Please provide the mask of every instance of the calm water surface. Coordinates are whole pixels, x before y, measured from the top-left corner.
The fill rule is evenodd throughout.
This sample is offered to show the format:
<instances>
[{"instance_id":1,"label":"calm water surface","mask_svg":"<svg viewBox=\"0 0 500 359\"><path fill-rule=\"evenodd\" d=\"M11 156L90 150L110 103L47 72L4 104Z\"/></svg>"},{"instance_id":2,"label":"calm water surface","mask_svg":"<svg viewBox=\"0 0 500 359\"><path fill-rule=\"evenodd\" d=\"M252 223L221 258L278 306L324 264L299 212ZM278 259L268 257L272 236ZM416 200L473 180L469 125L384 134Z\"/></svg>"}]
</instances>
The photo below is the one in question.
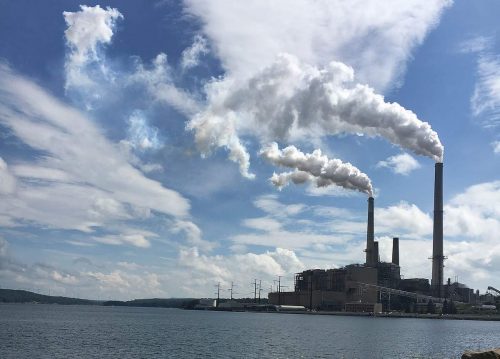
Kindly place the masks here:
<instances>
[{"instance_id":1,"label":"calm water surface","mask_svg":"<svg viewBox=\"0 0 500 359\"><path fill-rule=\"evenodd\" d=\"M458 358L465 349L500 347L500 322L378 318L331 316L285 315L269 313L238 313L187 311L177 309L20 304L0 304L0 358Z\"/></svg>"}]
</instances>

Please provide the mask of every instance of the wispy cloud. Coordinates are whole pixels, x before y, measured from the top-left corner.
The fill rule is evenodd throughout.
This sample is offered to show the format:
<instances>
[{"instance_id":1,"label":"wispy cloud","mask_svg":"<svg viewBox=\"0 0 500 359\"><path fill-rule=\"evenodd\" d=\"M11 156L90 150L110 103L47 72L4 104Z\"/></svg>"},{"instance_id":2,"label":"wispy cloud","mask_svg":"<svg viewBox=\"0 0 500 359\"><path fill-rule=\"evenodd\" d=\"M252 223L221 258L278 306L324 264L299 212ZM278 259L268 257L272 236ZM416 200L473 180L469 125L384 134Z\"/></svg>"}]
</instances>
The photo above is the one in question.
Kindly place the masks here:
<instances>
[{"instance_id":1,"label":"wispy cloud","mask_svg":"<svg viewBox=\"0 0 500 359\"><path fill-rule=\"evenodd\" d=\"M418 161L413 157L407 153L403 153L398 155L388 157L387 160L379 161L376 166L378 168L387 168L391 170L396 174L409 175L413 171L421 167Z\"/></svg>"},{"instance_id":2,"label":"wispy cloud","mask_svg":"<svg viewBox=\"0 0 500 359\"><path fill-rule=\"evenodd\" d=\"M474 91L471 97L471 108L473 116L479 119L483 126L488 127L497 126L500 122L500 56L493 51L493 40L491 37L479 36L460 43L460 51L464 53L471 53L476 54L477 58L476 82Z\"/></svg>"},{"instance_id":3,"label":"wispy cloud","mask_svg":"<svg viewBox=\"0 0 500 359\"><path fill-rule=\"evenodd\" d=\"M471 100L471 104L473 115L481 118L481 121L485 127L497 126L500 122L500 55L483 54L478 58L477 81Z\"/></svg>"},{"instance_id":4,"label":"wispy cloud","mask_svg":"<svg viewBox=\"0 0 500 359\"><path fill-rule=\"evenodd\" d=\"M31 221L46 226L89 231L110 221L136 216L143 209L152 210L172 217L185 218L189 211L189 202L181 195L146 177L130 164L117 145L109 141L95 124L79 111L61 102L30 81L16 74L3 64L0 68L0 123L10 129L13 135L41 155L31 162L19 162L10 170L2 160L1 175L5 178L16 179L15 185L6 186L7 181L2 181L2 190L10 192L0 204L0 213L14 219Z\"/></svg>"},{"instance_id":5,"label":"wispy cloud","mask_svg":"<svg viewBox=\"0 0 500 359\"><path fill-rule=\"evenodd\" d=\"M491 48L492 43L492 39L489 37L482 36L478 36L467 40L459 44L459 52L466 53L480 53Z\"/></svg>"},{"instance_id":6,"label":"wispy cloud","mask_svg":"<svg viewBox=\"0 0 500 359\"><path fill-rule=\"evenodd\" d=\"M500 141L494 141L492 144L494 153L496 154L500 154Z\"/></svg>"},{"instance_id":7,"label":"wispy cloud","mask_svg":"<svg viewBox=\"0 0 500 359\"><path fill-rule=\"evenodd\" d=\"M162 141L160 140L157 127L149 126L146 115L141 111L137 110L129 117L128 122L127 137L126 142L139 151L156 150L160 149L163 145Z\"/></svg>"},{"instance_id":8,"label":"wispy cloud","mask_svg":"<svg viewBox=\"0 0 500 359\"><path fill-rule=\"evenodd\" d=\"M200 57L208 53L209 52L208 43L204 37L200 35L196 35L193 40L193 44L182 52L181 61L181 67L184 71L194 67L198 66L200 61Z\"/></svg>"}]
</instances>

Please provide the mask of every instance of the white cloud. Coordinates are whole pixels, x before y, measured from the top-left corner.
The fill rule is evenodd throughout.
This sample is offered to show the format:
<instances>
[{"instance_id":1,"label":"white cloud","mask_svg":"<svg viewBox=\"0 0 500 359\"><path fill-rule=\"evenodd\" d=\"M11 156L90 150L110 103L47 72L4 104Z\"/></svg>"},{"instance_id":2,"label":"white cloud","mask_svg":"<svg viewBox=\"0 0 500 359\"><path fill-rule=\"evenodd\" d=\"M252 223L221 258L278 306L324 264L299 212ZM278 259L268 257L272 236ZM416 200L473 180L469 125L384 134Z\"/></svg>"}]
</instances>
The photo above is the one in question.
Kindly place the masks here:
<instances>
[{"instance_id":1,"label":"white cloud","mask_svg":"<svg viewBox=\"0 0 500 359\"><path fill-rule=\"evenodd\" d=\"M452 198L450 202L444 207L445 215L445 233L454 236L459 236L470 237L490 241L492 233L500 233L500 204L500 181L495 181L475 185L470 187L464 192Z\"/></svg>"},{"instance_id":2,"label":"white cloud","mask_svg":"<svg viewBox=\"0 0 500 359\"><path fill-rule=\"evenodd\" d=\"M500 154L500 141L494 141L492 144L494 153L496 154Z\"/></svg>"},{"instance_id":3,"label":"white cloud","mask_svg":"<svg viewBox=\"0 0 500 359\"><path fill-rule=\"evenodd\" d=\"M143 112L136 110L131 115L128 120L127 138L126 140L133 148L141 151L152 150L157 150L164 146L159 138L158 129L149 125L146 117Z\"/></svg>"},{"instance_id":4,"label":"white cloud","mask_svg":"<svg viewBox=\"0 0 500 359\"><path fill-rule=\"evenodd\" d=\"M292 285L293 274L307 268L330 268L364 260L363 250L365 244L366 218L365 213L359 214L333 207L299 207L287 212L287 205L278 201L276 195L257 199L257 204L271 213L277 210L278 217L269 214L265 217L248 219L245 224L256 232L234 238L233 254L204 255L196 247L180 249L177 261L168 260L160 269L123 261L117 264L118 268L69 272L62 269L40 264L27 266L15 261L7 254L5 241L0 240L0 277L7 283L22 284L37 282L41 287L57 289L61 293L69 293L77 288L82 292L103 297L122 298L157 296L193 296L198 297L213 296L214 286L219 281L224 289L228 288L231 282L235 282L235 297L253 296L253 288L250 284L255 278L263 280L263 286L266 290L279 275L284 276L285 285ZM460 281L482 290L500 275L500 246L490 234L499 233L500 209L497 205L500 200L500 181L475 185L450 200L445 207L445 252L447 256L445 277L459 276ZM375 219L376 232L380 247L382 260L391 260L392 236L400 235L400 259L404 277L430 277L431 263L428 258L432 255L432 218L413 204L403 202L393 206L376 208ZM300 216L305 210L314 210L317 217L333 217L332 222L302 224ZM259 244L270 249L262 253L249 253L247 245ZM461 219L460 211L469 211L465 217L470 219L462 224L457 224ZM319 227L331 226L331 232L320 234ZM299 226L300 230L289 230L290 225ZM351 235L338 236L343 231Z\"/></svg>"},{"instance_id":5,"label":"white cloud","mask_svg":"<svg viewBox=\"0 0 500 359\"><path fill-rule=\"evenodd\" d=\"M126 244L141 248L150 248L151 244L147 237L157 237L157 235L153 233L136 233L130 232L114 235L108 235L96 237L92 237L93 240L100 243L112 245L122 245Z\"/></svg>"},{"instance_id":6,"label":"white cloud","mask_svg":"<svg viewBox=\"0 0 500 359\"><path fill-rule=\"evenodd\" d=\"M377 234L378 233L397 236L402 235L409 237L415 237L420 238L432 234L433 222L430 216L422 211L415 205L404 202L400 202L399 204L385 208L376 208L375 217Z\"/></svg>"},{"instance_id":7,"label":"white cloud","mask_svg":"<svg viewBox=\"0 0 500 359\"><path fill-rule=\"evenodd\" d=\"M81 5L81 10L77 12L64 12L63 15L68 27L65 31L65 35L67 43L70 49L65 65L66 71L66 87L92 86L94 82L81 70L86 68L92 62L96 63L100 73L105 74L107 70L104 64L99 57L98 46L110 43L113 35L113 31L116 21L124 16L117 9L108 7L104 10L98 5L92 7Z\"/></svg>"},{"instance_id":8,"label":"white cloud","mask_svg":"<svg viewBox=\"0 0 500 359\"><path fill-rule=\"evenodd\" d=\"M7 241L5 241L1 236L0 238L0 257L5 257L7 254L8 245Z\"/></svg>"},{"instance_id":9,"label":"white cloud","mask_svg":"<svg viewBox=\"0 0 500 359\"><path fill-rule=\"evenodd\" d=\"M459 44L459 51L463 53L480 53L490 48L492 43L492 39L489 37L482 36L479 36L472 38L465 41Z\"/></svg>"},{"instance_id":10,"label":"white cloud","mask_svg":"<svg viewBox=\"0 0 500 359\"><path fill-rule=\"evenodd\" d=\"M261 217L257 218L250 218L246 219L243 221L243 225L249 228L265 231L273 231L280 230L282 226L282 224L278 221L272 218L266 217Z\"/></svg>"},{"instance_id":11,"label":"white cloud","mask_svg":"<svg viewBox=\"0 0 500 359\"><path fill-rule=\"evenodd\" d=\"M132 262L121 261L117 263L117 265L126 269L131 270L137 270L141 268L142 268L142 266L136 263Z\"/></svg>"},{"instance_id":12,"label":"white cloud","mask_svg":"<svg viewBox=\"0 0 500 359\"><path fill-rule=\"evenodd\" d=\"M436 25L443 10L452 1L442 0L434 0L423 3L419 0L403 1L393 0L383 3L388 11L381 11L380 2L375 0L351 2L327 0L311 1L303 0L293 1L281 0L270 3L264 0L240 2L228 0L215 2L199 0L184 0L187 11L201 18L204 32L210 39L214 49L231 76L245 77L270 64L278 53L286 52L293 54L303 61L316 66L323 66L333 60L341 61L355 68L361 82L367 83L379 90L390 87L404 71L405 65L415 47L422 43L429 30Z\"/></svg>"},{"instance_id":13,"label":"white cloud","mask_svg":"<svg viewBox=\"0 0 500 359\"><path fill-rule=\"evenodd\" d=\"M284 204L278 201L278 196L272 194L270 195L264 195L260 196L254 201L254 205L265 212L270 214L276 217L285 217L297 215L306 209L306 205L300 203L288 204Z\"/></svg>"},{"instance_id":14,"label":"white cloud","mask_svg":"<svg viewBox=\"0 0 500 359\"><path fill-rule=\"evenodd\" d=\"M22 164L12 166L12 171L15 175L17 177L31 181L41 181L68 182L77 182L75 178L71 177L68 173L64 172L64 171L52 168L44 167L38 165Z\"/></svg>"},{"instance_id":15,"label":"white cloud","mask_svg":"<svg viewBox=\"0 0 500 359\"><path fill-rule=\"evenodd\" d=\"M0 69L0 86L2 90L0 98L0 123L9 128L16 137L34 150L43 153L35 162L18 163L13 168L18 177L15 192L6 197L0 204L0 214L18 220L32 221L41 225L59 228L91 231L93 227L103 225L109 221L121 219L151 210L171 216L182 218L188 214L189 202L178 193L165 187L160 183L147 178L130 164L117 145L113 144L102 135L101 130L80 112L62 103L31 82L15 74L3 65ZM2 172L5 176L6 170L4 165Z\"/></svg>"},{"instance_id":16,"label":"white cloud","mask_svg":"<svg viewBox=\"0 0 500 359\"><path fill-rule=\"evenodd\" d=\"M265 144L275 140L292 141L336 135L345 133L366 135L370 137L380 136L392 143L421 155L425 155L441 162L443 155L443 147L436 133L428 123L420 121L415 114L396 103L388 103L370 87L355 82L352 68L338 62L332 62L322 68L311 66L288 54L280 54L272 64L244 81L229 76L206 86L208 105L202 112L196 114L188 124L187 128L193 130L198 149L206 155L218 148L226 148L229 152L229 159L239 164L241 175L248 177L254 176L249 172L250 156L241 139L242 136L252 136Z\"/></svg>"},{"instance_id":17,"label":"white cloud","mask_svg":"<svg viewBox=\"0 0 500 359\"><path fill-rule=\"evenodd\" d=\"M342 235L324 234L299 230L295 231L281 230L271 231L264 234L260 233L255 233L239 234L231 237L231 240L236 243L248 245L254 245L266 247L280 247L292 250L297 250L307 248L315 244L343 244L351 239L350 238Z\"/></svg>"},{"instance_id":18,"label":"white cloud","mask_svg":"<svg viewBox=\"0 0 500 359\"><path fill-rule=\"evenodd\" d=\"M488 53L484 53L479 56L477 72L477 82L471 100L471 104L473 115L477 117L482 116L482 123L487 127L496 126L500 121L500 56L495 56Z\"/></svg>"},{"instance_id":19,"label":"white cloud","mask_svg":"<svg viewBox=\"0 0 500 359\"><path fill-rule=\"evenodd\" d=\"M6 195L10 194L14 192L16 188L16 180L13 174L12 174L5 161L0 157L0 194L5 195Z\"/></svg>"},{"instance_id":20,"label":"white cloud","mask_svg":"<svg viewBox=\"0 0 500 359\"><path fill-rule=\"evenodd\" d=\"M191 68L195 67L199 65L200 57L208 53L209 51L207 41L205 38L197 34L194 38L193 43L190 47L185 49L182 53L181 60L181 67L183 70L187 70Z\"/></svg>"},{"instance_id":21,"label":"white cloud","mask_svg":"<svg viewBox=\"0 0 500 359\"><path fill-rule=\"evenodd\" d=\"M125 279L118 269L108 274L103 273L99 272L88 272L87 275L96 279L104 284L109 286L118 288L123 289L130 287L131 285L128 280Z\"/></svg>"},{"instance_id":22,"label":"white cloud","mask_svg":"<svg viewBox=\"0 0 500 359\"><path fill-rule=\"evenodd\" d=\"M54 269L51 273L51 277L54 281L59 282L65 284L69 284L73 285L78 284L79 280L74 276L69 274L63 273L61 273L55 270Z\"/></svg>"},{"instance_id":23,"label":"white cloud","mask_svg":"<svg viewBox=\"0 0 500 359\"><path fill-rule=\"evenodd\" d=\"M304 269L304 264L299 260L294 252L286 249L279 248L259 254L251 253L223 256L219 255L213 256L208 256L200 254L195 247L181 250L178 261L183 270L189 269L191 276L191 283L195 283L201 287L200 289L186 286L180 285L180 290L193 291L198 294L204 288L211 287L219 281L224 288L227 288L233 280L236 285L237 297L253 296L253 285L250 289L250 283L256 278L263 280L264 284L270 284L278 275L287 276L289 282L294 273Z\"/></svg>"},{"instance_id":24,"label":"white cloud","mask_svg":"<svg viewBox=\"0 0 500 359\"><path fill-rule=\"evenodd\" d=\"M199 107L196 99L190 94L175 85L172 72L176 70L171 68L167 61L167 56L163 53L158 54L153 60L151 65L144 65L139 57L132 57L135 61L135 69L126 70L118 66L107 58L103 48L111 43L117 20L123 19L123 15L116 9L110 8L103 9L98 5L91 7L81 5L81 11L63 13L67 26L65 33L68 49L65 66L66 74L66 89L89 110L104 105L109 98L116 102L116 97L126 89L139 85L145 88L150 100L163 102L185 115L192 115ZM196 36L192 47L185 50L185 66L194 66L197 57L204 53L206 42L204 38Z\"/></svg>"},{"instance_id":25,"label":"white cloud","mask_svg":"<svg viewBox=\"0 0 500 359\"><path fill-rule=\"evenodd\" d=\"M200 105L194 96L175 85L171 73L173 70L168 63L166 54L161 53L156 56L151 65L145 65L137 58L135 69L133 73L127 74L126 78L125 85L141 84L145 87L149 94L154 100L168 104L184 115L190 116L199 111Z\"/></svg>"},{"instance_id":26,"label":"white cloud","mask_svg":"<svg viewBox=\"0 0 500 359\"><path fill-rule=\"evenodd\" d=\"M382 167L391 169L395 174L409 175L413 171L421 167L417 160L407 153L403 153L398 155L388 157L386 160L377 162L378 169Z\"/></svg>"},{"instance_id":27,"label":"white cloud","mask_svg":"<svg viewBox=\"0 0 500 359\"><path fill-rule=\"evenodd\" d=\"M185 235L185 238L189 245L194 246L204 251L210 251L214 249L217 245L216 243L208 241L202 239L202 233L199 227L194 223L190 221L184 220L177 220L172 223L169 227L171 232L175 234L182 233Z\"/></svg>"},{"instance_id":28,"label":"white cloud","mask_svg":"<svg viewBox=\"0 0 500 359\"><path fill-rule=\"evenodd\" d=\"M322 244L327 245L344 244L350 240L352 233L358 233L361 223L346 222L333 220L329 223L310 221L304 212L311 209L320 216L327 216L331 213L335 213L340 216L347 215L350 220L351 216L348 212L333 208L329 211L326 207L318 208L309 208L301 204L282 204L275 195L259 196L254 202L255 206L268 214L264 217L248 218L243 220L243 225L253 231L232 236L230 240L237 245L256 245L271 248L278 247L293 250L303 250L314 245Z\"/></svg>"}]
</instances>

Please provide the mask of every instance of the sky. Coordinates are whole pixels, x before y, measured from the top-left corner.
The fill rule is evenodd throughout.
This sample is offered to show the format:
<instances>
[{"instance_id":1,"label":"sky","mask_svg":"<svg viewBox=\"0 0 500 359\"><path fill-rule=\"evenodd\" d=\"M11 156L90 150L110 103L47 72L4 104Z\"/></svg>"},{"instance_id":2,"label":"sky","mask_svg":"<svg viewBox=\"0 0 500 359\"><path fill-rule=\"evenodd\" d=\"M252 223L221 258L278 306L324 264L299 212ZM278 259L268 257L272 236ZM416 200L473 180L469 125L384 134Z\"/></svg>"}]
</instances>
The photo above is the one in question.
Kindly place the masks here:
<instances>
[{"instance_id":1,"label":"sky","mask_svg":"<svg viewBox=\"0 0 500 359\"><path fill-rule=\"evenodd\" d=\"M213 297L219 282L224 297L233 282L235 297L253 297L254 281L262 281L262 296L274 288L279 275L286 291L293 288L293 274L308 268L335 268L364 261L368 196L375 196L375 235L380 244L381 261L390 261L392 237L399 237L401 273L406 278L431 276L434 163L444 162L444 226L445 276L484 292L489 285L500 287L500 26L498 22L500 3L492 0L462 1L440 0L380 1L307 0L245 1L222 0L94 1L0 1L0 287L95 299L126 299L156 297Z\"/></svg>"}]
</instances>

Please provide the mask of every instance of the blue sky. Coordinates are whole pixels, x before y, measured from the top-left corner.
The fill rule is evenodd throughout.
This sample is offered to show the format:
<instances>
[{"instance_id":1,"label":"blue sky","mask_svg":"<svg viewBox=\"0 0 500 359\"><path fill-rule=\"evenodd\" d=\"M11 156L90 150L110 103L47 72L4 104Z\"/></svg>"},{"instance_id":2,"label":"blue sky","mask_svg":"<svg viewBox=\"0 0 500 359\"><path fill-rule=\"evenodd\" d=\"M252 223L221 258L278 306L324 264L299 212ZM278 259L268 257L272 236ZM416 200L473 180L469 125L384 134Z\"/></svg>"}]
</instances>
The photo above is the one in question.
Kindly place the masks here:
<instances>
[{"instance_id":1,"label":"blue sky","mask_svg":"<svg viewBox=\"0 0 500 359\"><path fill-rule=\"evenodd\" d=\"M434 164L444 149L445 183L445 274L482 291L499 280L500 248L496 238L500 232L500 55L498 15L500 5L494 1L393 1L381 8L378 2L306 1L247 2L186 0L141 2L3 1L0 22L0 286L92 298L211 296L218 281L226 289L233 280L241 297L253 293L252 281L260 278L266 291L280 274L289 285L295 272L308 268L329 268L364 261L367 195L372 189L376 198L375 226L383 260L389 260L391 236L400 236L402 274L406 277L430 277Z\"/></svg>"}]
</instances>

